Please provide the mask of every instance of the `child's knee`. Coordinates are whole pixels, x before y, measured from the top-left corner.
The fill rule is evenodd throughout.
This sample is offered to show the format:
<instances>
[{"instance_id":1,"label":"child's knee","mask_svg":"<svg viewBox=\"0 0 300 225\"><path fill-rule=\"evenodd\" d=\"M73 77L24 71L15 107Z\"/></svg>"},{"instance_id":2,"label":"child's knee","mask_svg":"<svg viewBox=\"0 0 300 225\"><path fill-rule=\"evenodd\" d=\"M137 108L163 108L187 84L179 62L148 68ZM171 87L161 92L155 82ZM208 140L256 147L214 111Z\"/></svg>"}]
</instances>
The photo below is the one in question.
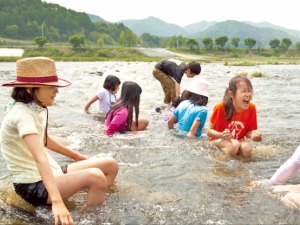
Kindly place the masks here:
<instances>
[{"instance_id":1,"label":"child's knee","mask_svg":"<svg viewBox=\"0 0 300 225\"><path fill-rule=\"evenodd\" d=\"M116 175L118 173L119 167L118 163L115 159L111 158L107 159L108 161L108 167L111 172Z\"/></svg>"},{"instance_id":2,"label":"child's knee","mask_svg":"<svg viewBox=\"0 0 300 225\"><path fill-rule=\"evenodd\" d=\"M138 131L139 130L142 131L140 130L145 130L149 124L149 121L147 119L143 118L139 119L138 125L139 123L138 127Z\"/></svg>"},{"instance_id":3,"label":"child's knee","mask_svg":"<svg viewBox=\"0 0 300 225\"><path fill-rule=\"evenodd\" d=\"M107 184L106 178L104 174L101 170L102 169L96 168L91 168L89 171L89 175L88 175L93 184L98 184L96 185L102 186L106 188Z\"/></svg>"}]
</instances>

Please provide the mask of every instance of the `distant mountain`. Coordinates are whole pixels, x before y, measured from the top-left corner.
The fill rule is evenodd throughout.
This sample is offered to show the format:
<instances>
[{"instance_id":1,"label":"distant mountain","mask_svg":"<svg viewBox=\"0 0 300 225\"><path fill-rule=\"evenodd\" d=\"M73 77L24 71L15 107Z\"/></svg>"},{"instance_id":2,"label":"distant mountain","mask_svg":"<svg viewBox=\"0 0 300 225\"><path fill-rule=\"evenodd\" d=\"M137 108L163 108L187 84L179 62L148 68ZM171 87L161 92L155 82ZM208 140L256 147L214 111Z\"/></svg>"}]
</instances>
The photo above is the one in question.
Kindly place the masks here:
<instances>
[{"instance_id":1,"label":"distant mountain","mask_svg":"<svg viewBox=\"0 0 300 225\"><path fill-rule=\"evenodd\" d=\"M183 27L187 32L189 34L193 34L199 32L201 32L205 30L211 26L216 24L218 22L212 21L202 21L200 22L191 24L184 27Z\"/></svg>"},{"instance_id":2,"label":"distant mountain","mask_svg":"<svg viewBox=\"0 0 300 225\"><path fill-rule=\"evenodd\" d=\"M297 41L297 38L293 36L288 33L281 30L267 27L263 27L253 26L247 23L231 20L226 21L217 23L209 27L205 30L191 35L191 37L199 39L206 38L212 38L226 35L229 39L234 37L238 37L241 39L250 38L254 38L257 42L257 46L263 46L268 45L269 41L275 38L281 40L284 38L289 38L293 41Z\"/></svg>"},{"instance_id":3,"label":"distant mountain","mask_svg":"<svg viewBox=\"0 0 300 225\"><path fill-rule=\"evenodd\" d=\"M253 26L269 28L278 29L276 30L281 30L297 38L300 38L300 31L295 30L291 29L289 29L276 25L272 24L268 22L254 23L255 22L244 21L244 23L247 23Z\"/></svg>"},{"instance_id":4,"label":"distant mountain","mask_svg":"<svg viewBox=\"0 0 300 225\"><path fill-rule=\"evenodd\" d=\"M109 23L109 22L100 17L96 15L90 14L88 14L88 15L92 22L102 22Z\"/></svg>"},{"instance_id":5,"label":"distant mountain","mask_svg":"<svg viewBox=\"0 0 300 225\"><path fill-rule=\"evenodd\" d=\"M294 44L300 40L300 31L288 29L266 22L257 23L246 21L240 22L242 21L229 20L221 22L211 21L203 21L182 27L174 24L167 23L160 19L153 17L148 17L148 18L139 20L135 19L118 21L118 23L123 23L127 27L131 29L135 34L140 35L143 33L147 33L161 37L169 37L181 35L185 37L195 38L199 41L204 38L214 38L226 35L229 39L233 37L238 37L242 40L246 38L254 38L257 42L258 46L269 46L269 41L275 38L281 40L284 38L290 38Z\"/></svg>"},{"instance_id":6,"label":"distant mountain","mask_svg":"<svg viewBox=\"0 0 300 225\"><path fill-rule=\"evenodd\" d=\"M177 25L167 23L160 19L153 17L147 17L149 18L138 20L134 19L130 20L122 20L117 22L122 23L127 27L130 28L135 34L140 35L143 33L150 33L150 34L162 37L170 37L176 35L188 36L188 32L183 28Z\"/></svg>"}]
</instances>

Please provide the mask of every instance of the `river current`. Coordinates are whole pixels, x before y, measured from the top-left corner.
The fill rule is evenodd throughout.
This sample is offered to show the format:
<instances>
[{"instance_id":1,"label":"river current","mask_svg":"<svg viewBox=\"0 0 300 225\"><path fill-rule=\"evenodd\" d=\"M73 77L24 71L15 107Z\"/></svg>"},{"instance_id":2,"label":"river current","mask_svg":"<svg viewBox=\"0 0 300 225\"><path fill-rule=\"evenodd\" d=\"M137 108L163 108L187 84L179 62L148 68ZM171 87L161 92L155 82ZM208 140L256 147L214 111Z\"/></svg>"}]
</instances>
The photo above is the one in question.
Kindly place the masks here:
<instances>
[{"instance_id":1,"label":"river current","mask_svg":"<svg viewBox=\"0 0 300 225\"><path fill-rule=\"evenodd\" d=\"M119 162L120 168L114 189L109 191L105 202L84 213L78 213L78 208L85 202L85 190L79 193L66 202L76 224L217 224L299 224L300 218L299 210L290 208L284 205L277 196L264 189L251 189L246 182L270 178L280 165L288 159L299 144L300 128L300 109L299 105L300 93L300 65L266 65L246 67L232 67L216 63L202 64L201 76L209 82L208 118L203 132L204 134L214 105L221 100L230 78L239 73L247 73L252 83L254 90L253 102L256 103L259 129L264 135L261 143L253 143L254 155L250 161L238 160L227 156L209 143L206 138L192 139L181 137L174 130L170 131L162 121L167 109L162 104L163 95L160 83L152 77L152 71L156 62L56 62L59 76L73 82L71 86L59 89L55 106L49 108L49 133L63 143L80 152L91 156L100 153L110 153ZM122 82L131 80L137 82L143 89L141 97L141 116L148 118L150 122L147 130L136 134L128 133L109 137L104 134L103 118L97 114L97 102L92 105L90 114L83 114L83 106L104 82L105 76L110 74L118 76ZM11 180L6 168L5 160L0 155L0 224L53 224L52 212L47 208L37 208L34 212L24 204L17 206L9 204L15 200L7 198ZM15 63L0 63L0 84L15 79ZM1 86L0 116L1 122L5 114L4 106L10 101L11 88ZM53 155L61 165L72 162L65 157ZM185 77L182 82L182 90L193 81ZM300 173L287 182L293 184L299 183ZM252 72L261 72L265 75L261 77L251 77ZM162 108L161 114L155 111L156 106Z\"/></svg>"}]
</instances>

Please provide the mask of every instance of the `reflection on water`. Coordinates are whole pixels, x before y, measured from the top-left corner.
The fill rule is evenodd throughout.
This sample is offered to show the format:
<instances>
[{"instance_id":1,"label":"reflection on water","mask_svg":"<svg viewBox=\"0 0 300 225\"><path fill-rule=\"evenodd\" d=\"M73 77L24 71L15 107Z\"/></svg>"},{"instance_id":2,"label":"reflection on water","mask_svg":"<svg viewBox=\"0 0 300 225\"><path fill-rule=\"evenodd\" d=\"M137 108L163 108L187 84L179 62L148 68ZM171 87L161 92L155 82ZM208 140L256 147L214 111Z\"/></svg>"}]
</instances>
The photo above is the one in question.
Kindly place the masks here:
<instances>
[{"instance_id":1,"label":"reflection on water","mask_svg":"<svg viewBox=\"0 0 300 225\"><path fill-rule=\"evenodd\" d=\"M263 142L254 144L254 158L249 161L238 160L228 157L208 143L206 139L186 139L167 129L162 121L166 108L160 114L155 111L156 107L161 106L162 92L160 85L152 76L152 68L156 63L105 62L82 63L58 62L57 66L59 75L72 81L72 86L59 89L60 92L56 99L56 106L49 109L49 133L53 134L60 141L85 154L111 153L120 162L120 169L115 188L107 193L107 199L103 205L94 207L84 214L77 213L78 208L85 202L85 192L81 192L69 199L67 203L76 224L297 224L300 219L299 211L285 207L280 201L265 190L252 190L245 185L248 181L269 178L284 161L291 155L298 145L300 130L299 105L300 65L272 65L249 67L229 67L218 64L203 64L201 76L210 82L210 97L208 105L209 115L217 102L221 100L226 87L231 77L240 72L250 73L257 71L265 73L265 77L251 78L254 88L254 101L257 105L259 128L263 135ZM150 120L148 130L135 134L118 135L112 138L103 134L103 117L97 114L97 103L91 107L92 114L82 114L82 108L86 102L96 91L108 74L118 75L121 81L133 80L140 84L143 89L141 100L141 114ZM1 178L0 191L0 224L53 224L52 212L47 208L38 208L34 215L7 204L8 200L4 200L5 191L10 178L7 173L6 166L1 155L0 162ZM15 79L15 63L1 63L0 82ZM4 116L4 106L8 101L11 89L2 87L0 106L0 119ZM68 159L54 155L61 164L70 163ZM299 183L299 175L297 175L288 183ZM183 79L183 88L193 80ZM103 76L96 75L100 72L104 72Z\"/></svg>"}]
</instances>

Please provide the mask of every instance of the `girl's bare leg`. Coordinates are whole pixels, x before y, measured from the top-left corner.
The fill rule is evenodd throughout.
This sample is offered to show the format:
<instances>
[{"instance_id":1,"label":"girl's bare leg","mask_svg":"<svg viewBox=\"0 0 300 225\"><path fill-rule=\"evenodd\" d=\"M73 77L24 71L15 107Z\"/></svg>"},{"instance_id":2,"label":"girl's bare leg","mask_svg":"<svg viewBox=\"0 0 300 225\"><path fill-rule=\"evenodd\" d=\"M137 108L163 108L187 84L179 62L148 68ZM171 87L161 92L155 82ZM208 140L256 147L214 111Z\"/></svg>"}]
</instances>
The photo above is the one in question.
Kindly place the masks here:
<instances>
[{"instance_id":1,"label":"girl's bare leg","mask_svg":"<svg viewBox=\"0 0 300 225\"><path fill-rule=\"evenodd\" d=\"M68 173L60 176L56 177L57 186L63 199L65 199L75 194L84 188L88 188L88 191L86 203L89 205L103 202L105 198L105 193L108 185L112 185L116 176L118 172L118 164L114 159L110 158L103 158L99 159L89 159L73 163L68 166ZM48 203L51 203L49 196L48 198Z\"/></svg>"},{"instance_id":2,"label":"girl's bare leg","mask_svg":"<svg viewBox=\"0 0 300 225\"><path fill-rule=\"evenodd\" d=\"M252 148L249 142L245 139L241 140L240 141L240 151L241 155L245 158L251 158L252 156Z\"/></svg>"},{"instance_id":3,"label":"girl's bare leg","mask_svg":"<svg viewBox=\"0 0 300 225\"><path fill-rule=\"evenodd\" d=\"M142 131L146 129L149 123L149 121L148 120L144 118L140 118L138 121L138 125L137 127L135 121L133 121L131 127L131 131Z\"/></svg>"},{"instance_id":4,"label":"girl's bare leg","mask_svg":"<svg viewBox=\"0 0 300 225\"><path fill-rule=\"evenodd\" d=\"M219 139L214 142L214 143L217 147L221 148L224 152L233 157L237 157L238 151L240 147L240 145L239 141L234 139L227 140L221 139Z\"/></svg>"},{"instance_id":5,"label":"girl's bare leg","mask_svg":"<svg viewBox=\"0 0 300 225\"><path fill-rule=\"evenodd\" d=\"M290 193L286 194L283 198L282 196L281 200L285 205L289 207L294 208L300 209L300 193Z\"/></svg>"},{"instance_id":6,"label":"girl's bare leg","mask_svg":"<svg viewBox=\"0 0 300 225\"><path fill-rule=\"evenodd\" d=\"M300 194L300 184L296 185L275 185L273 189L274 194L275 193L282 192L292 192L296 193L299 192Z\"/></svg>"},{"instance_id":7,"label":"girl's bare leg","mask_svg":"<svg viewBox=\"0 0 300 225\"><path fill-rule=\"evenodd\" d=\"M101 170L105 176L107 180L107 185L112 185L117 175L118 171L118 164L116 160L112 158L106 157L102 157L104 158L97 158L93 159L93 158L73 163L69 165L68 166L68 173L72 173L72 172L84 169L91 168L97 168Z\"/></svg>"}]
</instances>

